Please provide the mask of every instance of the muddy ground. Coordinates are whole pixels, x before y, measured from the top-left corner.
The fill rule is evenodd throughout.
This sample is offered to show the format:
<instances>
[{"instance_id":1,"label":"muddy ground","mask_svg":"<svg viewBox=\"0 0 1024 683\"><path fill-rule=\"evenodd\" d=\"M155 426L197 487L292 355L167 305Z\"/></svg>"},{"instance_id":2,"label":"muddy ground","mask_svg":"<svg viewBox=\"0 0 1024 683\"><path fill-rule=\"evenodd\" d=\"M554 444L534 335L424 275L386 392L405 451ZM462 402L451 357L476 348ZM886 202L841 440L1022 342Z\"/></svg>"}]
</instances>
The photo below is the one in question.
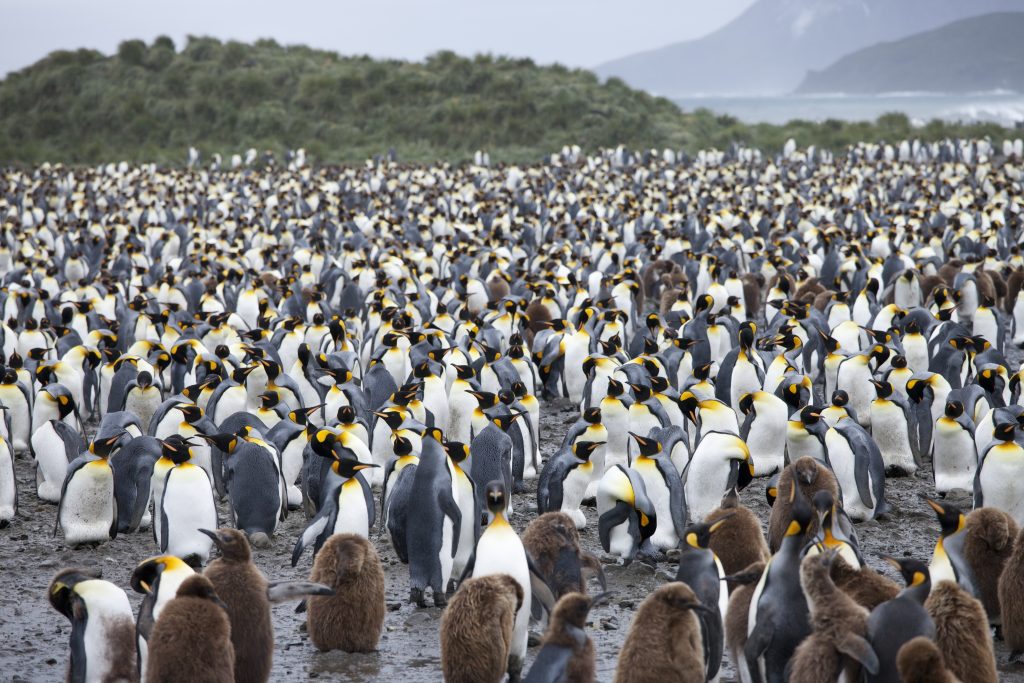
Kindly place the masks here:
<instances>
[{"instance_id":1,"label":"muddy ground","mask_svg":"<svg viewBox=\"0 0 1024 683\"><path fill-rule=\"evenodd\" d=\"M40 503L35 496L33 467L28 460L17 461L20 508L17 519L0 536L0 681L55 681L62 678L68 655L69 624L46 601L46 588L54 572L65 566L101 568L103 577L126 589L135 608L142 597L130 591L129 576L137 562L158 552L149 531L121 537L94 549L67 550L60 537L52 537L57 506ZM345 681L440 681L438 628L441 611L432 607L420 609L408 603L408 573L382 536L373 537L386 567L388 612L379 651L373 654L319 653L301 629L305 617L294 613L294 605L274 606L276 638L273 680L323 679ZM876 556L883 554L912 556L928 560L939 532L934 513L917 496L932 489L929 470L914 477L887 480L887 496L895 511L888 519L857 526L868 563L896 579L890 568ZM675 564L665 560L654 569L638 562L628 566L606 565L609 588L617 593L612 601L592 612L590 630L596 646L598 681L612 680L616 659L637 605L668 575L675 575ZM271 579L306 578L313 561L308 551L294 570L289 564L293 544L306 523L301 512L293 512L278 531L272 549L256 552L256 562ZM543 454L550 455L577 414L565 403L548 403L542 418ZM743 501L767 523L768 509L764 494L765 480L757 480L742 493ZM535 496L532 492L516 496L514 525L521 530L535 515ZM1002 642L995 643L1002 681L1024 681L1024 667L1007 665L1008 652ZM581 535L586 548L601 557L594 509L588 509L589 528ZM734 680L735 670L726 658L722 681ZM961 502L966 509L971 502L965 497ZM530 648L530 662L538 649Z\"/></svg>"}]
</instances>

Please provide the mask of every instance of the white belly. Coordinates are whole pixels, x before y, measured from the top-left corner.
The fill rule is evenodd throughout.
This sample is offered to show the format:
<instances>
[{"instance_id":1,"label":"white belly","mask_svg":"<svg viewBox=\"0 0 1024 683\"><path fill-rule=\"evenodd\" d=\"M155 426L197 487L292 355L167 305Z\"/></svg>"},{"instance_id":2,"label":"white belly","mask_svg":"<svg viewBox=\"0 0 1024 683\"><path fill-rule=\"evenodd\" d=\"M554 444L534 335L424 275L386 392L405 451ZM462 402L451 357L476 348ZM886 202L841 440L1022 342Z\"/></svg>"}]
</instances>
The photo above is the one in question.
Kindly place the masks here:
<instances>
[{"instance_id":1,"label":"white belly","mask_svg":"<svg viewBox=\"0 0 1024 683\"><path fill-rule=\"evenodd\" d=\"M883 461L887 469L891 467L896 467L909 474L915 472L917 468L910 445L908 424L901 409L895 405L880 405L877 401L872 403L872 435L880 450Z\"/></svg>"},{"instance_id":2,"label":"white belly","mask_svg":"<svg viewBox=\"0 0 1024 683\"><path fill-rule=\"evenodd\" d=\"M210 481L205 471L200 467L186 463L171 470L162 498L162 515L167 521L167 537L162 541L163 552L182 558L195 554L204 565L209 558L213 540L197 529L214 529L217 525L217 514Z\"/></svg>"},{"instance_id":3,"label":"white belly","mask_svg":"<svg viewBox=\"0 0 1024 683\"><path fill-rule=\"evenodd\" d=\"M369 521L367 507L361 484L355 480L348 480L341 488L339 495L337 516L333 530L333 534L346 533L356 534L365 538L369 538Z\"/></svg>"},{"instance_id":4,"label":"white belly","mask_svg":"<svg viewBox=\"0 0 1024 683\"><path fill-rule=\"evenodd\" d=\"M585 463L572 469L563 481L562 488L563 493L561 511L571 516L578 530L586 527L586 517L580 509L581 502L585 497L592 482L594 482L595 491L592 495L596 495L596 481L594 474L598 469L593 461L595 453L591 455L591 462Z\"/></svg>"},{"instance_id":5,"label":"white belly","mask_svg":"<svg viewBox=\"0 0 1024 683\"><path fill-rule=\"evenodd\" d=\"M65 490L65 503L61 509L60 522L65 538L65 543L70 546L83 543L107 541L114 518L114 489L112 472L107 465L89 463L77 471Z\"/></svg>"},{"instance_id":6,"label":"white belly","mask_svg":"<svg viewBox=\"0 0 1024 683\"><path fill-rule=\"evenodd\" d=\"M510 655L521 659L525 658L527 646L527 632L531 607L531 583L524 549L518 536L512 528L506 524L492 524L481 536L477 546L477 556L473 576L481 576L502 573L509 574L518 581L523 590L523 601L516 617Z\"/></svg>"},{"instance_id":7,"label":"white belly","mask_svg":"<svg viewBox=\"0 0 1024 683\"><path fill-rule=\"evenodd\" d=\"M933 463L936 492L946 493L955 489L973 491L977 460L975 445L968 432L958 424L948 425L942 420L935 422L935 430L933 434ZM985 505L991 504L986 500Z\"/></svg>"},{"instance_id":8,"label":"white belly","mask_svg":"<svg viewBox=\"0 0 1024 683\"><path fill-rule=\"evenodd\" d=\"M37 493L40 499L49 502L56 503L60 501L61 489L66 476L69 462L66 455L64 443L54 431L52 423L46 422L32 435L32 446L35 452L37 471Z\"/></svg>"},{"instance_id":9,"label":"white belly","mask_svg":"<svg viewBox=\"0 0 1024 683\"><path fill-rule=\"evenodd\" d=\"M679 545L679 539L672 522L672 511L670 503L670 493L654 462L637 461L632 467L644 481L646 490L657 515L659 522L651 539L653 547L665 550L675 548Z\"/></svg>"},{"instance_id":10,"label":"white belly","mask_svg":"<svg viewBox=\"0 0 1024 683\"><path fill-rule=\"evenodd\" d=\"M864 521L873 517L874 505L869 506L860 496L855 477L855 455L850 448L848 442L836 430L830 429L826 434L826 444L828 456L842 491L843 505L850 518L856 521ZM871 481L869 475L869 490L871 490Z\"/></svg>"}]
</instances>

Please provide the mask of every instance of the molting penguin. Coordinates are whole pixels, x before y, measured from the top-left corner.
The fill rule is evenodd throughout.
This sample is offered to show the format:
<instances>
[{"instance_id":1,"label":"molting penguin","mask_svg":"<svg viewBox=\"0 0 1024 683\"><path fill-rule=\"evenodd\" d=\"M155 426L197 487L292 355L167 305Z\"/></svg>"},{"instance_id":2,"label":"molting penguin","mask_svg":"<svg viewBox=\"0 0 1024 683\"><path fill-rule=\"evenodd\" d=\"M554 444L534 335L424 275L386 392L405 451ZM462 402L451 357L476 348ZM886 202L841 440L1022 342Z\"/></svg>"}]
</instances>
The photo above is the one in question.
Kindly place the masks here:
<instances>
[{"instance_id":1,"label":"molting penguin","mask_svg":"<svg viewBox=\"0 0 1024 683\"><path fill-rule=\"evenodd\" d=\"M983 606L962 587L951 581L940 581L934 585L925 603L925 607L934 622L936 643L942 653L947 653L943 658L948 669L966 683L997 683L998 679L992 636Z\"/></svg>"},{"instance_id":2,"label":"molting penguin","mask_svg":"<svg viewBox=\"0 0 1024 683\"><path fill-rule=\"evenodd\" d=\"M581 593L569 593L561 598L553 609L547 630L542 640L541 647L524 683L542 683L555 680L571 683L591 683L595 676L595 659L593 643L585 631L587 616L595 601Z\"/></svg>"},{"instance_id":3,"label":"molting penguin","mask_svg":"<svg viewBox=\"0 0 1024 683\"><path fill-rule=\"evenodd\" d=\"M376 649L383 627L385 608L385 587L383 567L372 543L357 534L337 534L328 539L317 556L310 577L310 581L328 585L335 593L331 596L316 596L308 599L307 626L310 637L316 647L322 651L338 649L348 652L369 652Z\"/></svg>"},{"instance_id":4,"label":"molting penguin","mask_svg":"<svg viewBox=\"0 0 1024 683\"><path fill-rule=\"evenodd\" d=\"M66 680L73 683L92 681L125 681L131 683L139 681L136 658L133 617L128 598L122 589L87 572L73 569L66 569L59 572L50 583L48 597L51 605L71 622L70 657Z\"/></svg>"},{"instance_id":5,"label":"molting penguin","mask_svg":"<svg viewBox=\"0 0 1024 683\"><path fill-rule=\"evenodd\" d=\"M571 518L563 512L547 512L532 520L523 533L521 539L537 573L542 577L551 590L556 599L572 592L587 594L586 581L592 576L598 578L603 589L606 584L601 562L592 554L582 551L578 532Z\"/></svg>"},{"instance_id":6,"label":"molting penguin","mask_svg":"<svg viewBox=\"0 0 1024 683\"><path fill-rule=\"evenodd\" d=\"M1006 645L1010 650L1010 662L1024 663L1024 529L1017 534L1013 544L1012 554L1006 561L999 579L998 589L1002 634Z\"/></svg>"},{"instance_id":7,"label":"molting penguin","mask_svg":"<svg viewBox=\"0 0 1024 683\"><path fill-rule=\"evenodd\" d=\"M742 571L752 564L759 562L766 562L770 557L770 552L761 527L761 523L757 516L740 502L738 493L734 487L723 498L720 506L706 516L704 522L710 525L723 522L711 536L708 547L718 558L726 575L733 575Z\"/></svg>"},{"instance_id":8,"label":"molting penguin","mask_svg":"<svg viewBox=\"0 0 1024 683\"><path fill-rule=\"evenodd\" d=\"M1000 621L1000 606L998 590L999 580L1005 566L1012 554L1014 541L1019 532L1019 528L1010 515L996 508L979 508L966 516L962 554L973 574L977 597L981 600L991 622L998 625Z\"/></svg>"},{"instance_id":9,"label":"molting penguin","mask_svg":"<svg viewBox=\"0 0 1024 683\"><path fill-rule=\"evenodd\" d=\"M109 462L109 443L94 441L88 452L75 459L68 467L68 471L62 487L54 535L59 527L63 532L66 544L72 547L86 543L100 543L117 536L117 506L114 494L114 473Z\"/></svg>"},{"instance_id":10,"label":"molting penguin","mask_svg":"<svg viewBox=\"0 0 1024 683\"><path fill-rule=\"evenodd\" d=\"M794 487L797 487L805 500L813 500L819 491L827 491L837 500L839 496L839 487L833 472L813 458L804 456L796 460L782 471L776 484L777 496L771 510L768 525L768 547L774 552L778 550L791 525L792 515L791 506L796 497ZM807 525L808 541L818 528L818 520L812 517Z\"/></svg>"},{"instance_id":11,"label":"molting penguin","mask_svg":"<svg viewBox=\"0 0 1024 683\"><path fill-rule=\"evenodd\" d=\"M942 653L932 639L924 636L918 636L905 643L900 649L897 655L897 667L901 683L961 683L960 679L953 675L945 666Z\"/></svg>"}]
</instances>

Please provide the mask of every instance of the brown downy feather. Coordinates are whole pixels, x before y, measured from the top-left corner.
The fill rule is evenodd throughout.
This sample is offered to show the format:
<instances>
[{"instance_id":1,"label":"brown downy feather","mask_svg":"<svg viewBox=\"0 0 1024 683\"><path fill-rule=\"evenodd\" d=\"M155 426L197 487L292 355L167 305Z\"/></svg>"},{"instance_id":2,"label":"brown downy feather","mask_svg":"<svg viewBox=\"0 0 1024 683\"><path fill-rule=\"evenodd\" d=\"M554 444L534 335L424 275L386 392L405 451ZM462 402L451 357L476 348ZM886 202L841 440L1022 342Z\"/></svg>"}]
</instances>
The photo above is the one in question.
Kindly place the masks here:
<instances>
[{"instance_id":1,"label":"brown downy feather","mask_svg":"<svg viewBox=\"0 0 1024 683\"><path fill-rule=\"evenodd\" d=\"M504 573L471 578L463 582L443 612L440 625L441 667L445 683L498 683L504 679L507 670L516 614L523 599L523 590L514 578Z\"/></svg>"},{"instance_id":2,"label":"brown downy feather","mask_svg":"<svg viewBox=\"0 0 1024 683\"><path fill-rule=\"evenodd\" d=\"M1020 530L1013 517L998 508L985 507L974 510L966 516L965 525L966 529L963 553L974 575L975 584L980 594L980 598L988 616L990 623L998 623L1000 616L998 585L1005 564L1012 554L1014 541Z\"/></svg>"},{"instance_id":3,"label":"brown downy feather","mask_svg":"<svg viewBox=\"0 0 1024 683\"><path fill-rule=\"evenodd\" d=\"M1006 290L1003 301L1004 303L1003 308L1008 314L1012 314L1019 292L1024 284L1024 268L1019 267L1011 272L1006 281Z\"/></svg>"},{"instance_id":4,"label":"brown downy feather","mask_svg":"<svg viewBox=\"0 0 1024 683\"><path fill-rule=\"evenodd\" d=\"M935 643L925 636L917 636L906 643L900 648L897 658L897 666L902 683L962 683L959 679L946 669L940 652Z\"/></svg>"},{"instance_id":5,"label":"brown downy feather","mask_svg":"<svg viewBox=\"0 0 1024 683\"><path fill-rule=\"evenodd\" d=\"M800 481L800 489L807 500L812 500L816 492L828 489L836 500L841 499L834 474L826 467L819 463L813 457L805 456L798 459L784 469L779 477L777 485L777 496L770 513L768 529L768 545L771 552L776 552L779 548L786 531L792 518L790 498L795 477ZM808 540L816 534L818 527L818 518L814 516L807 528L805 536Z\"/></svg>"},{"instance_id":6,"label":"brown downy feather","mask_svg":"<svg viewBox=\"0 0 1024 683\"><path fill-rule=\"evenodd\" d=\"M559 599L552 611L547 630L540 645L551 645L571 649L573 653L566 667L564 683L592 683L595 679L595 652L592 639L588 636L584 643L580 644L569 629L571 627L584 631L592 600L582 593L569 593Z\"/></svg>"},{"instance_id":7,"label":"brown downy feather","mask_svg":"<svg viewBox=\"0 0 1024 683\"><path fill-rule=\"evenodd\" d=\"M934 289L940 286L944 286L946 284L942 278L935 274L931 275L923 276L920 281L921 292L923 301L928 302Z\"/></svg>"},{"instance_id":8,"label":"brown downy feather","mask_svg":"<svg viewBox=\"0 0 1024 683\"><path fill-rule=\"evenodd\" d=\"M762 290L764 283L763 275L757 274L745 274L741 277L743 285L743 297L748 317L756 319L759 316L762 296Z\"/></svg>"},{"instance_id":9,"label":"brown downy feather","mask_svg":"<svg viewBox=\"0 0 1024 683\"><path fill-rule=\"evenodd\" d=\"M537 570L547 582L556 599L571 592L586 594L586 580L591 573L595 573L604 585L604 575L599 560L594 556L581 550L579 543L579 534L572 519L564 512L547 512L534 519L523 532L521 539Z\"/></svg>"},{"instance_id":10,"label":"brown downy feather","mask_svg":"<svg viewBox=\"0 0 1024 683\"><path fill-rule=\"evenodd\" d=\"M741 573L744 582L729 581L731 589L726 616L724 614L725 644L733 662L740 666L746 661L744 653L748 635L748 620L750 604L759 579L767 564L765 561L758 561L745 568Z\"/></svg>"},{"instance_id":11,"label":"brown downy feather","mask_svg":"<svg viewBox=\"0 0 1024 683\"><path fill-rule=\"evenodd\" d=\"M197 574L188 578L180 585L176 596L165 605L150 634L148 649L146 679L147 683L177 683L181 681L202 681L210 683L230 683L235 680L235 655L231 640L231 624L227 611L215 601L218 597L210 580L204 575Z\"/></svg>"},{"instance_id":12,"label":"brown downy feather","mask_svg":"<svg viewBox=\"0 0 1024 683\"><path fill-rule=\"evenodd\" d=\"M204 573L213 585L219 598L227 605L227 612L231 621L231 638L235 655L235 679L237 683L257 682L269 680L274 648L274 634L267 591L268 585L266 578L252 561L249 543L244 532L235 529L223 528L217 531L217 544L223 555L209 564Z\"/></svg>"},{"instance_id":13,"label":"brown downy feather","mask_svg":"<svg viewBox=\"0 0 1024 683\"><path fill-rule=\"evenodd\" d=\"M386 607L384 573L379 557L372 543L357 534L334 534L327 540L317 555L310 576L311 581L324 584L334 589L334 596L312 596L308 601L307 625L310 638L320 651L341 650L348 652L371 652L375 650L382 632Z\"/></svg>"},{"instance_id":14,"label":"brown downy feather","mask_svg":"<svg viewBox=\"0 0 1024 683\"><path fill-rule=\"evenodd\" d=\"M683 289L672 287L665 287L661 292L659 302L659 313L663 318L672 310L672 306L679 300L685 300L686 294Z\"/></svg>"},{"instance_id":15,"label":"brown downy feather","mask_svg":"<svg viewBox=\"0 0 1024 683\"><path fill-rule=\"evenodd\" d=\"M947 668L965 683L996 683L998 679L992 639L987 617L981 603L952 581L941 581L933 587L924 605L936 625L936 643Z\"/></svg>"},{"instance_id":16,"label":"brown downy feather","mask_svg":"<svg viewBox=\"0 0 1024 683\"><path fill-rule=\"evenodd\" d=\"M992 276L989 272L979 269L974 272L978 294L978 301L981 302L987 300L996 301L997 297L996 288Z\"/></svg>"},{"instance_id":17,"label":"brown downy feather","mask_svg":"<svg viewBox=\"0 0 1024 683\"><path fill-rule=\"evenodd\" d=\"M702 606L690 587L680 582L672 582L660 586L643 601L635 614L619 656L614 683L640 683L668 681L679 683L704 683L705 677L704 656L700 623L694 610Z\"/></svg>"},{"instance_id":18,"label":"brown downy feather","mask_svg":"<svg viewBox=\"0 0 1024 683\"><path fill-rule=\"evenodd\" d=\"M536 334L539 330L543 329L541 323L550 322L551 318L550 312L539 298L531 301L525 310L525 314L528 320L528 328L532 334Z\"/></svg>"},{"instance_id":19,"label":"brown downy feather","mask_svg":"<svg viewBox=\"0 0 1024 683\"><path fill-rule=\"evenodd\" d=\"M834 292L833 290L826 290L815 296L812 306L820 312L824 312L827 307L832 300Z\"/></svg>"},{"instance_id":20,"label":"brown downy feather","mask_svg":"<svg viewBox=\"0 0 1024 683\"><path fill-rule=\"evenodd\" d=\"M870 611L880 604L895 597L900 591L899 586L895 583L866 565L858 569L852 567L839 555L833 562L830 574L834 583L855 602Z\"/></svg>"},{"instance_id":21,"label":"brown downy feather","mask_svg":"<svg viewBox=\"0 0 1024 683\"><path fill-rule=\"evenodd\" d=\"M822 286L816 277L812 277L797 289L794 298L801 301L813 302L818 295L826 291L823 285Z\"/></svg>"},{"instance_id":22,"label":"brown downy feather","mask_svg":"<svg viewBox=\"0 0 1024 683\"><path fill-rule=\"evenodd\" d=\"M1020 530L1015 538L1011 555L1006 561L998 585L998 590L1003 638L1007 646L1011 651L1011 658L1024 654L1024 530Z\"/></svg>"},{"instance_id":23,"label":"brown downy feather","mask_svg":"<svg viewBox=\"0 0 1024 683\"><path fill-rule=\"evenodd\" d=\"M956 276L960 273L964 265L964 261L955 257L942 265L938 270L938 275L948 287L953 287Z\"/></svg>"},{"instance_id":24,"label":"brown downy feather","mask_svg":"<svg viewBox=\"0 0 1024 683\"><path fill-rule=\"evenodd\" d=\"M497 273L493 273L486 282L486 286L489 296L489 301L500 301L509 295L510 289L508 282Z\"/></svg>"},{"instance_id":25,"label":"brown downy feather","mask_svg":"<svg viewBox=\"0 0 1024 683\"><path fill-rule=\"evenodd\" d=\"M726 575L731 575L742 571L756 562L765 562L771 557L758 517L741 503L734 488L724 496L719 507L708 514L703 521L711 525L720 519L725 518L722 524L711 537L709 547L718 557Z\"/></svg>"},{"instance_id":26,"label":"brown downy feather","mask_svg":"<svg viewBox=\"0 0 1024 683\"><path fill-rule=\"evenodd\" d=\"M800 570L800 579L810 612L810 622L814 632L797 647L790 664L789 679L794 683L832 683L845 671L849 680L858 680L861 666L877 671L877 658L866 638L869 612L836 587L829 575L831 562L837 555L833 552L822 555L804 557Z\"/></svg>"}]
</instances>

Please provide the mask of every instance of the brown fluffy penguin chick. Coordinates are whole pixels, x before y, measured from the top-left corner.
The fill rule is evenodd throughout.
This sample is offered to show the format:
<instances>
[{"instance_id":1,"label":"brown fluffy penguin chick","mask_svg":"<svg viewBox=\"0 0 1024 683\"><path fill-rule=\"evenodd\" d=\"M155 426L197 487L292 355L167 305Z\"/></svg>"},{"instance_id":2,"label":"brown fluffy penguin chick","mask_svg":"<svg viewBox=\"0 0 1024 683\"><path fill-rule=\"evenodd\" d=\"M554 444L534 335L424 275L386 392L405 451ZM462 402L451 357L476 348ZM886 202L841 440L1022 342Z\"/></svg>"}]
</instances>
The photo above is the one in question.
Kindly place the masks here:
<instances>
[{"instance_id":1,"label":"brown fluffy penguin chick","mask_svg":"<svg viewBox=\"0 0 1024 683\"><path fill-rule=\"evenodd\" d=\"M742 504L735 489L730 489L723 498L719 507L705 516L704 523L711 524L723 519L723 522L711 536L709 547L717 556L722 565L724 574L729 575L738 573L757 562L765 562L771 557L759 520L754 513ZM730 591L734 589L735 585L730 585Z\"/></svg>"},{"instance_id":2,"label":"brown fluffy penguin chick","mask_svg":"<svg viewBox=\"0 0 1024 683\"><path fill-rule=\"evenodd\" d=\"M188 578L179 586L176 596L165 605L151 632L148 642L148 654L146 676L147 683L178 683L184 681L207 683L230 683L235 680L235 655L231 640L231 623L224 605L216 594L213 584L204 576L197 574Z\"/></svg>"},{"instance_id":3,"label":"brown fluffy penguin chick","mask_svg":"<svg viewBox=\"0 0 1024 683\"><path fill-rule=\"evenodd\" d=\"M1024 268L1018 267L1007 277L1006 284L1006 292L1004 296L1004 304L1003 308L1005 312L1012 315L1019 292L1024 284Z\"/></svg>"},{"instance_id":4,"label":"brown fluffy penguin chick","mask_svg":"<svg viewBox=\"0 0 1024 683\"><path fill-rule=\"evenodd\" d=\"M507 670L516 614L523 601L523 590L514 578L505 573L471 578L463 582L445 609L440 623L441 659L442 674L446 683L497 683L504 678Z\"/></svg>"},{"instance_id":5,"label":"brown fluffy penguin chick","mask_svg":"<svg viewBox=\"0 0 1024 683\"><path fill-rule=\"evenodd\" d=\"M1010 661L1021 661L1024 654L1024 530L1020 530L1014 542L1012 553L1005 564L999 581L998 590L1003 638L1011 652Z\"/></svg>"},{"instance_id":6,"label":"brown fluffy penguin chick","mask_svg":"<svg viewBox=\"0 0 1024 683\"><path fill-rule=\"evenodd\" d=\"M268 680L271 672L274 647L274 635L269 602L267 595L268 581L252 561L249 542L244 532L229 528L221 528L216 531L200 530L211 537L221 552L221 557L210 562L203 574L213 584L218 596L225 604L232 625L231 638L235 654L235 682L240 683L259 683Z\"/></svg>"},{"instance_id":7,"label":"brown fluffy penguin chick","mask_svg":"<svg viewBox=\"0 0 1024 683\"><path fill-rule=\"evenodd\" d=\"M383 627L385 612L385 593L384 572L378 555L372 543L358 534L333 534L325 543L316 557L309 580L331 587L336 592L331 596L313 596L308 599L307 627L309 636L316 647L322 651L341 650L348 652L370 652L376 649Z\"/></svg>"},{"instance_id":8,"label":"brown fluffy penguin chick","mask_svg":"<svg viewBox=\"0 0 1024 683\"><path fill-rule=\"evenodd\" d=\"M541 644L541 649L527 678L529 681L536 674L540 680L557 680L566 683L592 683L595 679L595 654L593 642L585 631L587 617L592 604L591 598L581 593L575 592L565 595L557 602L552 611L547 629ZM557 655L558 651L567 651L571 652L567 662ZM554 655L549 660L545 656L546 650Z\"/></svg>"},{"instance_id":9,"label":"brown fluffy penguin chick","mask_svg":"<svg viewBox=\"0 0 1024 683\"><path fill-rule=\"evenodd\" d=\"M966 516L963 555L967 561L974 575L974 583L980 594L980 598L991 623L999 623L1000 613L998 583L1005 564L1012 554L1014 541L1020 530L1013 518L1007 513L995 507L983 507L975 510Z\"/></svg>"},{"instance_id":10,"label":"brown fluffy penguin chick","mask_svg":"<svg viewBox=\"0 0 1024 683\"><path fill-rule=\"evenodd\" d=\"M737 667L745 667L746 658L744 652L748 636L748 623L750 604L758 582L767 564L767 561L758 561L745 568L738 574L732 575L729 582L731 589L726 615L724 615L725 639L725 645L733 662L737 662Z\"/></svg>"},{"instance_id":11,"label":"brown fluffy penguin chick","mask_svg":"<svg viewBox=\"0 0 1024 683\"><path fill-rule=\"evenodd\" d=\"M980 602L952 581L940 581L937 586L933 586L924 606L931 616L936 628L936 643L941 653L948 653L952 656L943 655L946 667L965 683L995 683L998 679L992 639L986 614Z\"/></svg>"},{"instance_id":12,"label":"brown fluffy penguin chick","mask_svg":"<svg viewBox=\"0 0 1024 683\"><path fill-rule=\"evenodd\" d=\"M925 636L917 636L906 643L900 648L897 658L897 666L902 683L961 683L959 679L946 669L940 652L935 643Z\"/></svg>"},{"instance_id":13,"label":"brown fluffy penguin chick","mask_svg":"<svg viewBox=\"0 0 1024 683\"><path fill-rule=\"evenodd\" d=\"M700 624L695 610L704 608L689 586L681 582L670 582L659 587L641 603L633 619L619 657L614 679L615 683L659 683L663 681L673 681L677 683L703 683L705 679L703 643Z\"/></svg>"},{"instance_id":14,"label":"brown fluffy penguin chick","mask_svg":"<svg viewBox=\"0 0 1024 683\"><path fill-rule=\"evenodd\" d=\"M878 605L897 596L900 590L897 584L870 567L866 565L858 569L853 568L840 555L832 563L830 575L836 586L849 596L855 602L869 611Z\"/></svg>"},{"instance_id":15,"label":"brown fluffy penguin chick","mask_svg":"<svg viewBox=\"0 0 1024 683\"><path fill-rule=\"evenodd\" d=\"M845 675L845 680L857 680L861 666L877 673L878 659L866 638L869 612L858 604L835 585L829 575L832 562L837 555L836 551L829 551L823 554L805 557L801 564L800 579L810 612L810 622L814 632L797 647L790 663L789 678L794 683L830 683Z\"/></svg>"},{"instance_id":16,"label":"brown fluffy penguin chick","mask_svg":"<svg viewBox=\"0 0 1024 683\"><path fill-rule=\"evenodd\" d=\"M524 546L541 576L546 580L556 599L571 592L587 593L586 582L591 575L598 577L604 588L605 584L603 569L597 557L580 549L579 534L572 519L564 512L547 512L534 519L524 531L521 537Z\"/></svg>"},{"instance_id":17,"label":"brown fluffy penguin chick","mask_svg":"<svg viewBox=\"0 0 1024 683\"><path fill-rule=\"evenodd\" d=\"M799 482L799 487L807 500L813 500L814 494L821 490L831 491L835 500L840 500L839 489L834 475L828 468L809 456L805 456L798 459L784 469L779 477L777 485L777 497L771 509L768 528L768 546L772 554L778 550L792 518L791 507L792 489L794 481ZM805 534L808 541L817 533L819 522L817 516L813 516Z\"/></svg>"}]
</instances>

